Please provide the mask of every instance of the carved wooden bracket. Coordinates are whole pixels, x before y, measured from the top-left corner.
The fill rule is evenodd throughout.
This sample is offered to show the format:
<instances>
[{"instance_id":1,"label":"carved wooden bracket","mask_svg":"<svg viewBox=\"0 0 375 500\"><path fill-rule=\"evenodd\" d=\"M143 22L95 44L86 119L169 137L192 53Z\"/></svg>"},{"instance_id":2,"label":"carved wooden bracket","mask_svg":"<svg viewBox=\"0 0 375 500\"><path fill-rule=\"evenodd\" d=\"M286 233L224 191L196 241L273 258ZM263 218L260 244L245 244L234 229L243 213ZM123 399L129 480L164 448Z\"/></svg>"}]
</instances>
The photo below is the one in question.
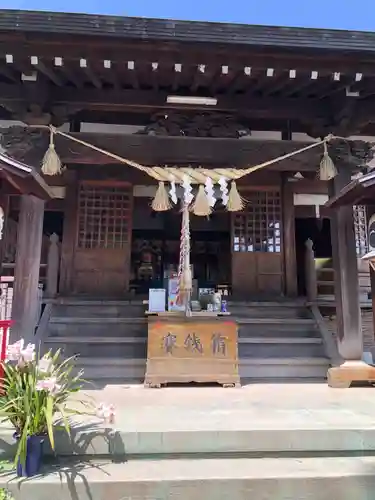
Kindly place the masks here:
<instances>
[{"instance_id":1,"label":"carved wooden bracket","mask_svg":"<svg viewBox=\"0 0 375 500\"><path fill-rule=\"evenodd\" d=\"M175 112L155 113L151 118L150 122L140 134L151 135L174 136L230 138L237 138L250 135L251 131L245 124L234 116L229 114L206 112L192 114Z\"/></svg>"}]
</instances>

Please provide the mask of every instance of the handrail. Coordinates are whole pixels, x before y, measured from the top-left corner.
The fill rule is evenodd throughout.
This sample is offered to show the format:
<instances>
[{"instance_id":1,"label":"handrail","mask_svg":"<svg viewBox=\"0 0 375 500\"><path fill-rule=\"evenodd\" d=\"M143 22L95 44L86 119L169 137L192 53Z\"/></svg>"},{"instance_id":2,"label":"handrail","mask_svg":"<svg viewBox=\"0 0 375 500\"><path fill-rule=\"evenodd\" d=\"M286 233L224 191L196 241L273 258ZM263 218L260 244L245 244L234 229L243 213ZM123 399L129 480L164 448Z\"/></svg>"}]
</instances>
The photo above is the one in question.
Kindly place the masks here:
<instances>
[{"instance_id":1,"label":"handrail","mask_svg":"<svg viewBox=\"0 0 375 500\"><path fill-rule=\"evenodd\" d=\"M313 316L320 331L323 341L327 355L330 359L333 366L337 366L341 365L344 361L340 355L338 348L337 343L328 329L324 319L317 305L311 303L310 308Z\"/></svg>"}]
</instances>

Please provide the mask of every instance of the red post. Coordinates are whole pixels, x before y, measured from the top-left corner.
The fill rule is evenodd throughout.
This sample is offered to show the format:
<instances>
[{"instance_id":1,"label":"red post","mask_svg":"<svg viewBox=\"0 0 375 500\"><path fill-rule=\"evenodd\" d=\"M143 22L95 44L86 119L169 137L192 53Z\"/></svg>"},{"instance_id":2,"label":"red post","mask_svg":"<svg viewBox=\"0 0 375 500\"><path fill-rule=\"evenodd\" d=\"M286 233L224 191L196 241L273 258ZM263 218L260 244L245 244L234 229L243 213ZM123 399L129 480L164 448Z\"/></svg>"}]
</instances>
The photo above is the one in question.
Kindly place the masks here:
<instances>
[{"instance_id":1,"label":"red post","mask_svg":"<svg viewBox=\"0 0 375 500\"><path fill-rule=\"evenodd\" d=\"M1 321L0 322L0 327L2 336L1 339L0 362L3 363L5 360L8 341L8 331L11 326L14 322L11 320L3 320ZM0 368L0 380L3 379L4 374L4 372L3 368L1 363Z\"/></svg>"}]
</instances>

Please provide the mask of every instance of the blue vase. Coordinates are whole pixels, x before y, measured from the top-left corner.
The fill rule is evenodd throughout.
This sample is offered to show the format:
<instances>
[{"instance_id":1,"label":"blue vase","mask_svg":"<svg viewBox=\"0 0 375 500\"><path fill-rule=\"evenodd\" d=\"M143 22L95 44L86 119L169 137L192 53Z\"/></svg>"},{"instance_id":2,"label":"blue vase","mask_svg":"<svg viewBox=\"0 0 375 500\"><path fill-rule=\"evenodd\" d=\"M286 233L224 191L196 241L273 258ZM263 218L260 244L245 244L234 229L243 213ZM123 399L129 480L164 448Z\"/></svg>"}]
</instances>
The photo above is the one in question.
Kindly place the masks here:
<instances>
[{"instance_id":1,"label":"blue vase","mask_svg":"<svg viewBox=\"0 0 375 500\"><path fill-rule=\"evenodd\" d=\"M34 435L27 438L27 444L26 459L24 463L19 458L17 465L17 477L31 477L39 473L40 468L42 463L43 451L44 437L42 436ZM19 440L19 437L15 435L16 440Z\"/></svg>"}]
</instances>

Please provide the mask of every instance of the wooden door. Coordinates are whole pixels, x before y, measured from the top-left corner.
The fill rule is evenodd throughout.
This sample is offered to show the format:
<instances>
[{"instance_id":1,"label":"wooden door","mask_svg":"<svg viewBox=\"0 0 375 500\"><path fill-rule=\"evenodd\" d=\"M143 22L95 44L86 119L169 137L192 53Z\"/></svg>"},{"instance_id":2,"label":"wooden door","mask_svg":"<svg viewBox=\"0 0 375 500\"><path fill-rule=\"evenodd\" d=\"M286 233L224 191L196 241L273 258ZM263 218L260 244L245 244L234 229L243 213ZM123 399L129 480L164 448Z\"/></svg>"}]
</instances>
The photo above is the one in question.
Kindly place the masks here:
<instances>
[{"instance_id":1,"label":"wooden door","mask_svg":"<svg viewBox=\"0 0 375 500\"><path fill-rule=\"evenodd\" d=\"M279 190L273 188L261 191L246 191L247 204L244 211L233 214L232 221L232 287L234 294L248 297L279 295L283 293L283 262L282 253L281 198Z\"/></svg>"},{"instance_id":2,"label":"wooden door","mask_svg":"<svg viewBox=\"0 0 375 500\"><path fill-rule=\"evenodd\" d=\"M129 283L130 263L132 207L132 188L128 184L120 183L81 182L78 193L78 213L76 247L74 258L74 271L73 280L75 292L92 295L107 296L118 296L128 290Z\"/></svg>"}]
</instances>

